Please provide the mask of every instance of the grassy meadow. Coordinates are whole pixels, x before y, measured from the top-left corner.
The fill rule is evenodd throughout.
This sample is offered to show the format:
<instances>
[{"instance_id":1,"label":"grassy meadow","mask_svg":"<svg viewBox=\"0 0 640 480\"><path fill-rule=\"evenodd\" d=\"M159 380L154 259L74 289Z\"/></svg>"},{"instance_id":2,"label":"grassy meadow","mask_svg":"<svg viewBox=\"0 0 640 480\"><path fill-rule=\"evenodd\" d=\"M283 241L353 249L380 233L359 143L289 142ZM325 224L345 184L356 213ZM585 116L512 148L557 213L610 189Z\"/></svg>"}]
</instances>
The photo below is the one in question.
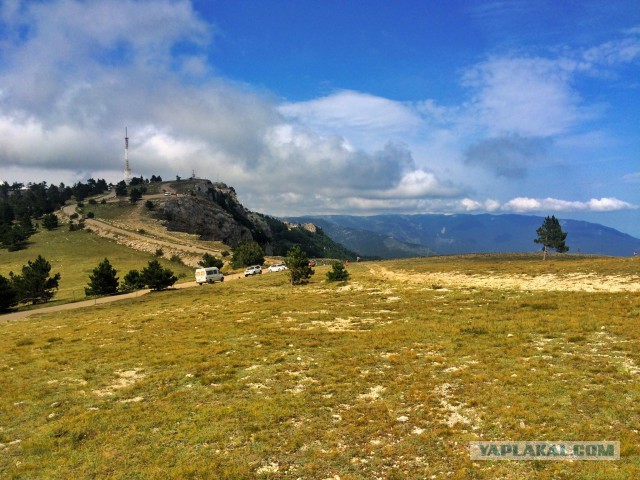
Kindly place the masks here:
<instances>
[{"instance_id":1,"label":"grassy meadow","mask_svg":"<svg viewBox=\"0 0 640 480\"><path fill-rule=\"evenodd\" d=\"M20 273L23 265L41 255L50 262L52 275L58 272L62 275L57 293L47 305L51 305L85 299L84 287L88 285L90 273L106 256L117 271L120 281L130 269L140 270L147 266L148 262L156 257L137 251L85 231L69 231L64 225L52 231L42 230L30 237L28 248L13 252L0 249L0 274L8 278L9 272ZM159 259L162 265L172 270L176 276L184 275L184 280L193 281L193 269L180 263Z\"/></svg>"},{"instance_id":2,"label":"grassy meadow","mask_svg":"<svg viewBox=\"0 0 640 480\"><path fill-rule=\"evenodd\" d=\"M326 267L319 267L309 285L292 288L282 272L187 289L161 292L75 311L38 315L19 322L0 324L0 478L95 479L281 479L440 479L627 479L640 478L640 299L637 292L540 291L451 286L429 280L430 272L480 272L507 275L551 271L558 276L586 272L637 276L637 266L622 259L553 259L541 266L540 258L493 256L482 259L459 257L350 264L350 282L334 284L324 282ZM470 461L467 442L478 440L620 440L621 460L612 462ZM404 277L381 277L380 268L402 273Z\"/></svg>"}]
</instances>

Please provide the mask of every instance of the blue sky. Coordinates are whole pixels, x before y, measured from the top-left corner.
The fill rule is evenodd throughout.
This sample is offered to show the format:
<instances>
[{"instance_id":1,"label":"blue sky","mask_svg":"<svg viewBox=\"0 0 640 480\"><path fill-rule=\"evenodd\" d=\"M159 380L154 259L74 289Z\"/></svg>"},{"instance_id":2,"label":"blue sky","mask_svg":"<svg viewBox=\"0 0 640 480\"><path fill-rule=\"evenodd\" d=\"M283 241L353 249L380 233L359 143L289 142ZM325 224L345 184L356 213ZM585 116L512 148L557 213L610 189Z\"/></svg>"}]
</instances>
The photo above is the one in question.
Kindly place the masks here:
<instances>
[{"instance_id":1,"label":"blue sky","mask_svg":"<svg viewBox=\"0 0 640 480\"><path fill-rule=\"evenodd\" d=\"M131 165L135 175L160 175L166 179L195 175L232 184L246 207L271 215L409 213L520 213L592 220L640 237L640 5L637 0L564 2L550 1L341 1L69 0L35 1L1 0L0 5L0 180L69 183L90 178L122 179L124 126L129 128Z\"/></svg>"}]
</instances>

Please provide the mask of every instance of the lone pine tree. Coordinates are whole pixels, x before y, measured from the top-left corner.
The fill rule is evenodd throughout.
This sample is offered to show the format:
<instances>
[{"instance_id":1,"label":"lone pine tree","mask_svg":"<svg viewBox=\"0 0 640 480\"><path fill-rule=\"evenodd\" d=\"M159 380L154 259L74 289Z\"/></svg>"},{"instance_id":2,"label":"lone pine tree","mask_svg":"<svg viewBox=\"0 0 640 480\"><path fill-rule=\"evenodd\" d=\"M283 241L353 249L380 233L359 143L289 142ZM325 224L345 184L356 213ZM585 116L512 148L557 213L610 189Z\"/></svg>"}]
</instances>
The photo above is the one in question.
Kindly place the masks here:
<instances>
[{"instance_id":1,"label":"lone pine tree","mask_svg":"<svg viewBox=\"0 0 640 480\"><path fill-rule=\"evenodd\" d=\"M547 215L541 227L536 230L538 237L533 241L536 243L542 244L544 253L543 260L546 259L547 249L552 248L559 253L566 253L570 248L564 244L568 233L563 232L558 219L554 216L548 217Z\"/></svg>"},{"instance_id":2,"label":"lone pine tree","mask_svg":"<svg viewBox=\"0 0 640 480\"><path fill-rule=\"evenodd\" d=\"M309 264L309 259L306 253L301 248L299 245L295 245L287 252L287 256L285 259L285 265L289 268L287 272L290 278L291 285L300 285L308 283L310 278L314 273L314 271Z\"/></svg>"}]
</instances>

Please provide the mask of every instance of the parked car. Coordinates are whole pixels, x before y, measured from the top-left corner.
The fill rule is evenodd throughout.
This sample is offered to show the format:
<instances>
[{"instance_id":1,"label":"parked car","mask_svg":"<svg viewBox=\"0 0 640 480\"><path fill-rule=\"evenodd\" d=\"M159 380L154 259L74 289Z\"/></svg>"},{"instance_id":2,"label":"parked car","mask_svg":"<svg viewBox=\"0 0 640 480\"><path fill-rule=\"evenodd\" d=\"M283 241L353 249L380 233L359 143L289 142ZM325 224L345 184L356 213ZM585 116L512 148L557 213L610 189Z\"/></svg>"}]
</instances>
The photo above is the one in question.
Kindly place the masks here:
<instances>
[{"instance_id":1,"label":"parked car","mask_svg":"<svg viewBox=\"0 0 640 480\"><path fill-rule=\"evenodd\" d=\"M259 274L262 274L262 270L261 266L257 265L253 266L251 266L246 269L244 273L245 278L246 277Z\"/></svg>"},{"instance_id":2,"label":"parked car","mask_svg":"<svg viewBox=\"0 0 640 480\"><path fill-rule=\"evenodd\" d=\"M289 269L283 264L276 264L269 266L268 271L271 272L276 272L285 270Z\"/></svg>"},{"instance_id":3,"label":"parked car","mask_svg":"<svg viewBox=\"0 0 640 480\"><path fill-rule=\"evenodd\" d=\"M207 283L213 283L217 281L224 282L224 276L217 267L208 267L206 268L202 268L196 269L195 274L196 282L200 285Z\"/></svg>"}]
</instances>

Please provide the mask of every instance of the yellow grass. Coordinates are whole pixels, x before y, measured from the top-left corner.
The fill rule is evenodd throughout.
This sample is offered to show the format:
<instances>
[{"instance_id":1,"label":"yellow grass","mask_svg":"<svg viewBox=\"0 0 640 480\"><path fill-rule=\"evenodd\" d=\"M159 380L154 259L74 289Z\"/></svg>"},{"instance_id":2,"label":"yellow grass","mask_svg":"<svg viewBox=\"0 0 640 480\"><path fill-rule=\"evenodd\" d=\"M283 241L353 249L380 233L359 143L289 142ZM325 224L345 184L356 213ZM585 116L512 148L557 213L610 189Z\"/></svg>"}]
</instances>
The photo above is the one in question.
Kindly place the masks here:
<instances>
[{"instance_id":1,"label":"yellow grass","mask_svg":"<svg viewBox=\"0 0 640 480\"><path fill-rule=\"evenodd\" d=\"M617 260L556 262L552 279L585 272L625 277L630 288L624 292L536 290L470 284L448 283L447 272L462 276L482 273L475 259L455 258L351 264L348 284L325 283L326 267L321 267L308 286L290 288L283 272L196 288L164 292L69 313L49 314L0 326L0 478L299 478L306 479L475 478L570 478L619 479L640 477L640 388L637 380L640 373L640 299L631 289L638 276ZM620 462L471 462L467 442L476 440L620 440ZM495 276L515 275L500 256L483 260ZM515 269L532 276L544 274L536 262L526 260ZM437 285L429 276L439 273Z\"/></svg>"}]
</instances>

